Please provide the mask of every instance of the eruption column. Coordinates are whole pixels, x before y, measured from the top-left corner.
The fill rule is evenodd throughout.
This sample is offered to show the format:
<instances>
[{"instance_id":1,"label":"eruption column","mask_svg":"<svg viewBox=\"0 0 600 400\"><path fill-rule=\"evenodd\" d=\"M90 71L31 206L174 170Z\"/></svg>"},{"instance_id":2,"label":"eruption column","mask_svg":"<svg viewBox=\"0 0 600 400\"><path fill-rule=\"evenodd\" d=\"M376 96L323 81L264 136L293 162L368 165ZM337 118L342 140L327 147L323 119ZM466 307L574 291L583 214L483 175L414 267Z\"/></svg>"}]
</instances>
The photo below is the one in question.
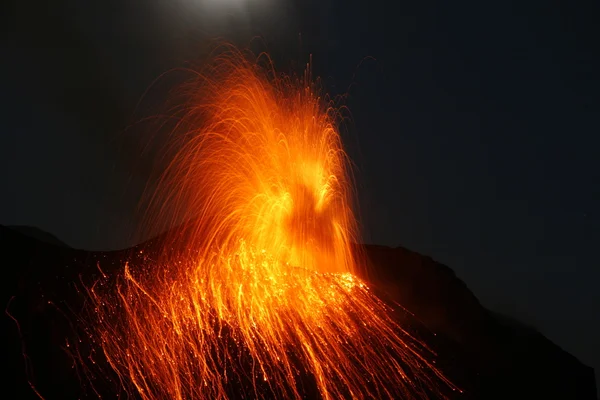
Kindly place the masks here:
<instances>
[{"instance_id":1,"label":"eruption column","mask_svg":"<svg viewBox=\"0 0 600 400\"><path fill-rule=\"evenodd\" d=\"M357 275L363 265L351 247L356 238L356 223L351 209L352 188L347 159L336 126L338 114L320 98L307 73L302 80L283 77L250 61L238 52L230 51L218 57L212 67L183 89L190 98L172 135L175 154L152 197L153 223L176 215L179 220L194 218L195 223L182 230L176 242L166 241L164 256L143 267L127 265L112 291L89 290L96 308L94 335L125 389L145 399L221 399L241 396L260 397L302 398L310 385L321 398L422 398L438 392L438 382L450 383L427 361L428 350L393 321L390 308L377 298ZM186 249L176 257L166 250L176 247Z\"/></svg>"}]
</instances>

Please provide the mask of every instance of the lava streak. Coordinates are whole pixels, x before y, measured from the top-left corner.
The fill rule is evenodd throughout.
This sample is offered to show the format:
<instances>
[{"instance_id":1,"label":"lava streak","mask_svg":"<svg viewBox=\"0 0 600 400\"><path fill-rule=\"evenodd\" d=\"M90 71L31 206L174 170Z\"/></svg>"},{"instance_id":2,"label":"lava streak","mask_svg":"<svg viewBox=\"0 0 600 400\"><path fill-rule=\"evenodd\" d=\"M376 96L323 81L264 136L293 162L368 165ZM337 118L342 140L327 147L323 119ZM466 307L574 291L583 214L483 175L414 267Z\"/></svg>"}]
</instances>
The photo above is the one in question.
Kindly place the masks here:
<instances>
[{"instance_id":1,"label":"lava streak","mask_svg":"<svg viewBox=\"0 0 600 400\"><path fill-rule=\"evenodd\" d=\"M356 223L352 211L349 163L336 128L337 112L321 99L308 74L299 79L284 78L233 50L216 58L216 64L184 89L191 98L174 131L172 146L177 150L152 200L155 218L164 220L168 214L195 221L179 238L186 250L176 256L164 256L143 266L126 265L113 290L90 289L96 312L94 335L124 388L145 399L216 399L238 397L262 397L301 398L312 390L323 398L418 398L435 394L442 375L426 360L427 349L394 322L389 308L356 276L361 264L350 249L356 237ZM176 244L166 241L164 254Z\"/></svg>"}]
</instances>

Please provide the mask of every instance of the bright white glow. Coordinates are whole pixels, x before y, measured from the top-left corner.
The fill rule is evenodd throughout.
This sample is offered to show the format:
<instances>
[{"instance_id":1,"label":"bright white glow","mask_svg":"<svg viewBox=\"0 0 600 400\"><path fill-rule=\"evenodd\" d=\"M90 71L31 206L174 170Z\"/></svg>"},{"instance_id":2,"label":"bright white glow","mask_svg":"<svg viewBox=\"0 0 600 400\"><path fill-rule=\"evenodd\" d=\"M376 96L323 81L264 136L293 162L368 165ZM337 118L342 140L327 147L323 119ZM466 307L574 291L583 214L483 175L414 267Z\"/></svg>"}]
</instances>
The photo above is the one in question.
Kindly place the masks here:
<instances>
[{"instance_id":1,"label":"bright white glow","mask_svg":"<svg viewBox=\"0 0 600 400\"><path fill-rule=\"evenodd\" d=\"M195 27L211 35L227 36L232 33L248 30L252 31L253 35L262 34L264 29L268 30L268 26L264 26L264 22L285 19L288 0L179 0L180 12L185 19L192 20Z\"/></svg>"}]
</instances>

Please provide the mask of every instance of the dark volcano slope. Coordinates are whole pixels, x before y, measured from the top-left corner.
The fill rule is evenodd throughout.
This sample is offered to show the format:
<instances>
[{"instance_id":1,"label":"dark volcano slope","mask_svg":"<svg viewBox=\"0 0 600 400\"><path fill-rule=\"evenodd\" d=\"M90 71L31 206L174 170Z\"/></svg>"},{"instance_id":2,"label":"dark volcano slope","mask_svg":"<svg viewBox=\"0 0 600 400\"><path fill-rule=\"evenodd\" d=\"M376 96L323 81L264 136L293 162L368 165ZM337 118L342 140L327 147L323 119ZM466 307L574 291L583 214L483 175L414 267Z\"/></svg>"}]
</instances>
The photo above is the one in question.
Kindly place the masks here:
<instances>
[{"instance_id":1,"label":"dark volcano slope","mask_svg":"<svg viewBox=\"0 0 600 400\"><path fill-rule=\"evenodd\" d=\"M584 365L534 330L500 315L496 315L484 308L461 280L457 278L451 269L428 258L402 248L365 246L365 255L372 266L368 279L385 300L402 305L408 312L396 306L401 323L438 353L437 364L464 392L448 394L452 399L571 399L596 400L596 391L593 369ZM99 277L99 265L106 274L117 273L127 259L132 265L141 264L157 255L166 239L165 235L130 249L111 252L88 252L55 245L27 236L24 230L16 231L0 225L0 265L3 276L0 282L0 300L6 309L1 319L2 344L0 354L3 370L3 389L14 399L37 398L36 391L46 399L115 398L120 394L114 376L95 374L74 361L72 348L77 348L78 356L84 359L95 351L78 324L78 315L85 306L85 295L81 293L82 285L91 283ZM306 398L314 398L309 376L305 378ZM241 387L232 386L231 395L244 393ZM94 361L101 363L101 354L95 354ZM93 386L89 384L93 376Z\"/></svg>"},{"instance_id":2,"label":"dark volcano slope","mask_svg":"<svg viewBox=\"0 0 600 400\"><path fill-rule=\"evenodd\" d=\"M386 292L395 301L414 313L426 327L452 344L455 354L443 354L451 360L460 354L462 358L459 362L449 363L447 373L451 376L464 376L467 369L474 374L466 376L465 389L471 388L478 398L487 399L597 399L594 370L584 364L549 340L539 332L507 317L493 313L482 306L473 294L451 269L429 258L400 247L367 246L366 253L373 267L371 281Z\"/></svg>"}]
</instances>

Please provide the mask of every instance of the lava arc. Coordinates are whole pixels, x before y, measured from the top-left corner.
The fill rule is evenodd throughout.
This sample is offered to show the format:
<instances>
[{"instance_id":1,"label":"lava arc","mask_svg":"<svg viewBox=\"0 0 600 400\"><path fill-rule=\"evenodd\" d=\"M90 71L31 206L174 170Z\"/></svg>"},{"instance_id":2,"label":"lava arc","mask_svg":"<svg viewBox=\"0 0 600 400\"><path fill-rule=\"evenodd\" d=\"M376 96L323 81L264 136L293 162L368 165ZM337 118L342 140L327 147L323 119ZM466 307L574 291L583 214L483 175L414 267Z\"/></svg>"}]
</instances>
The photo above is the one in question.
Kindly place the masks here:
<instances>
[{"instance_id":1,"label":"lava arc","mask_svg":"<svg viewBox=\"0 0 600 400\"><path fill-rule=\"evenodd\" d=\"M423 398L439 392L440 385L451 385L429 360L433 355L394 320L391 310L358 276L364 265L352 247L358 236L352 208L352 184L348 161L337 127L338 111L323 99L308 73L297 79L276 74L269 62L252 61L238 51L230 50L216 57L210 68L196 74L194 81L182 88L189 101L179 113L170 148L177 149L152 198L152 222L174 217L193 221L178 238L177 246L186 250L175 256L166 250L176 244L166 241L164 256L143 266L126 265L114 288L99 290L100 286L90 288L96 314L92 334L125 388L145 399L225 399L241 394L247 397L303 398L308 381L321 398Z\"/></svg>"}]
</instances>

